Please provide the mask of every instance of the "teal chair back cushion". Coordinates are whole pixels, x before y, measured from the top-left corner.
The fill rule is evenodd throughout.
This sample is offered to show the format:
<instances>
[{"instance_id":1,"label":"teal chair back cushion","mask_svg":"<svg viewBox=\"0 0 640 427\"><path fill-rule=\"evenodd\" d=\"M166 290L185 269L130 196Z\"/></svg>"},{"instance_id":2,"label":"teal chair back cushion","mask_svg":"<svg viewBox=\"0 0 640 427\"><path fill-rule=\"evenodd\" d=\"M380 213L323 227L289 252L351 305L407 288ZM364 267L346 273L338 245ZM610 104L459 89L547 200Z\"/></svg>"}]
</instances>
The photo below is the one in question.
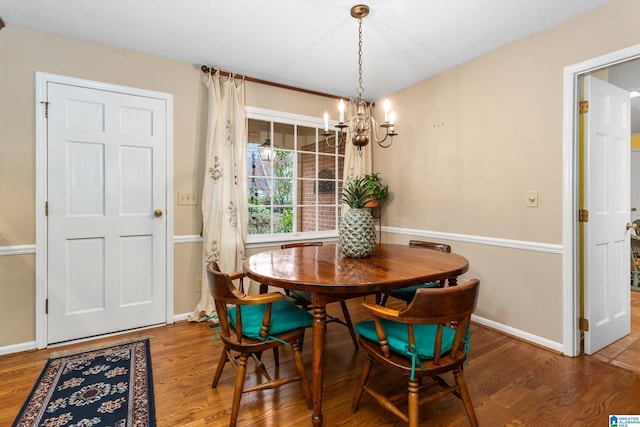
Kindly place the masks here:
<instances>
[{"instance_id":1,"label":"teal chair back cushion","mask_svg":"<svg viewBox=\"0 0 640 427\"><path fill-rule=\"evenodd\" d=\"M412 299L415 294L416 290L422 288L436 288L440 287L440 282L431 282L407 287L388 291L386 293L404 300L408 300Z\"/></svg>"},{"instance_id":2,"label":"teal chair back cushion","mask_svg":"<svg viewBox=\"0 0 640 427\"><path fill-rule=\"evenodd\" d=\"M380 319L387 336L390 348L396 353L410 357L415 355L409 348L408 337L408 325L403 323L394 322L384 319ZM416 342L416 351L419 359L432 359L434 356L434 348L437 329L437 325L433 324L416 324L414 327L414 334ZM359 322L355 327L356 332L365 338L378 343L374 320ZM451 350L455 334L455 330L444 326L441 353L441 355Z\"/></svg>"},{"instance_id":3,"label":"teal chair back cushion","mask_svg":"<svg viewBox=\"0 0 640 427\"><path fill-rule=\"evenodd\" d=\"M313 316L306 311L301 309L292 303L286 300L282 300L272 304L272 309L269 335L272 336L287 332L295 329L311 327L313 320ZM262 339L259 335L263 317L266 309L266 303L259 305L253 305L241 306L242 318L242 335L253 339ZM231 307L228 311L228 316L233 327L236 328L236 309Z\"/></svg>"}]
</instances>

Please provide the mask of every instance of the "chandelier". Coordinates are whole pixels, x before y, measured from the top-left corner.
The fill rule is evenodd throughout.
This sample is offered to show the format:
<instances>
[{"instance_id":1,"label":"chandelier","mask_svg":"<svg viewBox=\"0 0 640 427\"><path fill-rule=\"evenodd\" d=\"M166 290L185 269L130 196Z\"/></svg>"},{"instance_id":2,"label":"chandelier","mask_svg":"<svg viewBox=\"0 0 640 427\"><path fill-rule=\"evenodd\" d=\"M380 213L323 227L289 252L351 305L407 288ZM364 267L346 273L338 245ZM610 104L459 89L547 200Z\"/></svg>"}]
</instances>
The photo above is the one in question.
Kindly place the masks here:
<instances>
[{"instance_id":1,"label":"chandelier","mask_svg":"<svg viewBox=\"0 0 640 427\"><path fill-rule=\"evenodd\" d=\"M339 123L335 126L338 130L336 143L332 145L327 138L333 134L328 128L329 116L326 110L324 113L324 132L322 133L328 145L334 147L346 142L347 136L346 128L352 133L351 141L357 148L359 152L369 143L370 134L380 147L387 148L393 143L393 136L397 135L394 128L395 114L391 109L388 99L384 103L384 122L378 125L374 118L367 112L368 103L363 99L362 58L362 19L369 14L369 6L361 4L351 7L351 16L357 19L359 28L358 37L358 77L357 98L355 101L355 115L345 122L345 102L341 99L339 103ZM384 129L385 134L382 139L378 139L378 127Z\"/></svg>"}]
</instances>

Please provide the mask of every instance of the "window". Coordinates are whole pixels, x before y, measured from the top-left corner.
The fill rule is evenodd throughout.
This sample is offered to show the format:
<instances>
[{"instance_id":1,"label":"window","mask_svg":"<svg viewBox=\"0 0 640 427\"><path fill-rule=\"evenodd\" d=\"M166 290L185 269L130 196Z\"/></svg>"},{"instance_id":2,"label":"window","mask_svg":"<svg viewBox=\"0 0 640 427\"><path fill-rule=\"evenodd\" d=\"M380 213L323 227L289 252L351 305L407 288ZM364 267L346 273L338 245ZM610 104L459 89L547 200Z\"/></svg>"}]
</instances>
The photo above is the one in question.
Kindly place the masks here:
<instances>
[{"instance_id":1,"label":"window","mask_svg":"<svg viewBox=\"0 0 640 427\"><path fill-rule=\"evenodd\" d=\"M250 242L276 240L295 235L308 237L336 236L340 211L340 203L344 158L344 145L336 148L328 146L322 133L324 124L321 119L271 111L248 108L248 205L249 213L248 234Z\"/></svg>"}]
</instances>

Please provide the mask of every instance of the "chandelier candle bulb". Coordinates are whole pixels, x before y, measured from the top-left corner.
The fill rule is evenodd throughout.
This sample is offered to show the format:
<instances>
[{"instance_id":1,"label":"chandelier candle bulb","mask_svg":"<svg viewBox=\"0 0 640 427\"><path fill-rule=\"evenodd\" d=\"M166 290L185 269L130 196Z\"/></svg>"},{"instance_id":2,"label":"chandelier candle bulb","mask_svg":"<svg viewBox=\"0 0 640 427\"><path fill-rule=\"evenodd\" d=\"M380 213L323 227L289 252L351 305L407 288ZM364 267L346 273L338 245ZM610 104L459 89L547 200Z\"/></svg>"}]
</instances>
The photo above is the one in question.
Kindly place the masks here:
<instances>
[{"instance_id":1,"label":"chandelier candle bulb","mask_svg":"<svg viewBox=\"0 0 640 427\"><path fill-rule=\"evenodd\" d=\"M383 105L384 109L384 120L385 122L389 122L391 120L389 120L390 102L387 100L386 99Z\"/></svg>"},{"instance_id":2,"label":"chandelier candle bulb","mask_svg":"<svg viewBox=\"0 0 640 427\"><path fill-rule=\"evenodd\" d=\"M392 110L391 110L388 115L388 121L392 126L395 122L395 112ZM387 121L387 119L385 116L385 121Z\"/></svg>"},{"instance_id":3,"label":"chandelier candle bulb","mask_svg":"<svg viewBox=\"0 0 640 427\"><path fill-rule=\"evenodd\" d=\"M344 122L344 117L345 105L343 100L341 99L339 103L339 122L342 123Z\"/></svg>"},{"instance_id":4,"label":"chandelier candle bulb","mask_svg":"<svg viewBox=\"0 0 640 427\"><path fill-rule=\"evenodd\" d=\"M324 129L325 133L328 132L328 128L329 116L327 111L325 111L324 114Z\"/></svg>"}]
</instances>

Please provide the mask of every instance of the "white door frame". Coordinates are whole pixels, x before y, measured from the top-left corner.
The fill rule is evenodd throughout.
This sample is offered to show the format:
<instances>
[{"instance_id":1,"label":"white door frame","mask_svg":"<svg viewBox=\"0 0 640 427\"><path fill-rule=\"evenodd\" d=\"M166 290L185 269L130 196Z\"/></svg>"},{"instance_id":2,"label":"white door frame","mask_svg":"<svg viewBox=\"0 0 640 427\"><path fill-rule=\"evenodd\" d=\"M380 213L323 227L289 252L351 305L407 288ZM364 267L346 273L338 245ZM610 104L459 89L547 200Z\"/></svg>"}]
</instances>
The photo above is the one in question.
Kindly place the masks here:
<instances>
[{"instance_id":1,"label":"white door frame","mask_svg":"<svg viewBox=\"0 0 640 427\"><path fill-rule=\"evenodd\" d=\"M578 143L579 129L577 121L577 110L579 95L577 80L578 75L591 71L640 57L640 44L604 55L580 63L565 67L563 71L563 340L564 354L570 356L576 356L580 354L580 334L578 328L578 320L580 312L580 278L578 273L579 259L579 239L577 215L579 191L579 150Z\"/></svg>"},{"instance_id":2,"label":"white door frame","mask_svg":"<svg viewBox=\"0 0 640 427\"><path fill-rule=\"evenodd\" d=\"M45 309L48 285L47 276L47 239L48 233L45 206L47 199L47 123L45 113L46 90L48 82L86 87L99 90L116 91L144 97L151 97L164 100L166 104L166 121L167 125L166 134L166 205L167 209L166 250L166 323L173 323L174 316L173 243L173 214L170 210L173 206L173 96L170 94L123 86L40 72L36 72L35 78L36 172L36 196L35 200L36 212L36 263L35 294L36 348L41 349L47 347L47 323L48 319Z\"/></svg>"},{"instance_id":3,"label":"white door frame","mask_svg":"<svg viewBox=\"0 0 640 427\"><path fill-rule=\"evenodd\" d=\"M640 148L632 148L631 151L631 166L630 170L631 178L630 189L630 193L633 194L633 181L634 183L633 176L633 162L634 152L636 155L640 155ZM632 222L637 219L640 219L640 213L636 210L635 212L631 212L630 215L630 222ZM636 204L631 204L631 208L636 207L640 205L640 200L636 200ZM635 201L632 198L631 202Z\"/></svg>"}]
</instances>

